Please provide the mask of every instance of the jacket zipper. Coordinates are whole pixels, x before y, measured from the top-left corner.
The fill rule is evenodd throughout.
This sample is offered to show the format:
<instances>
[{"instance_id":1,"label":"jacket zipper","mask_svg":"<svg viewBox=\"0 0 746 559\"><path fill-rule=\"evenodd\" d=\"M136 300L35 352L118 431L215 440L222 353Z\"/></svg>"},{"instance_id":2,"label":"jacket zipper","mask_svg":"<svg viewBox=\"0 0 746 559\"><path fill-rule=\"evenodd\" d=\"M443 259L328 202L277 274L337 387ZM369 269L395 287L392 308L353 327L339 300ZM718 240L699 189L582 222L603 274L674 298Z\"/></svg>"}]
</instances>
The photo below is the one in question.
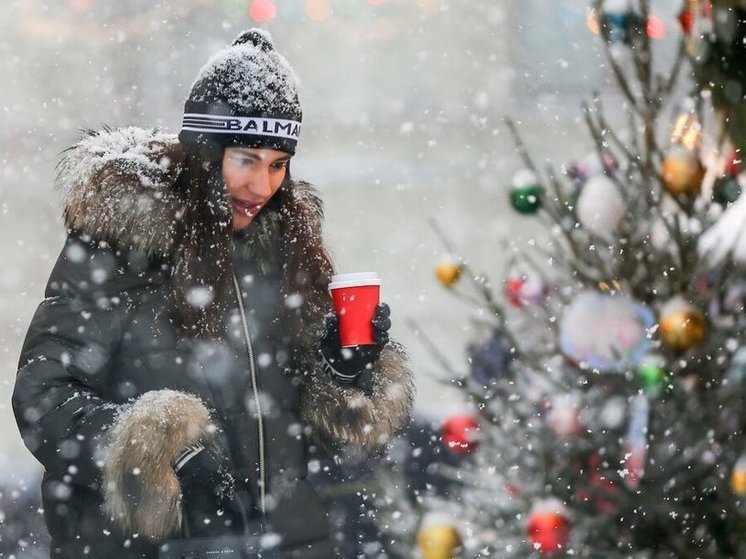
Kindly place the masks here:
<instances>
[{"instance_id":1,"label":"jacket zipper","mask_svg":"<svg viewBox=\"0 0 746 559\"><path fill-rule=\"evenodd\" d=\"M249 362L250 375L254 400L255 401L259 436L259 471L260 477L258 485L259 485L260 508L265 521L266 519L266 477L265 456L264 433L263 415L259 395L253 347L249 331L247 319L240 287L238 280L234 272L233 277L235 293L241 317L246 344Z\"/></svg>"}]
</instances>

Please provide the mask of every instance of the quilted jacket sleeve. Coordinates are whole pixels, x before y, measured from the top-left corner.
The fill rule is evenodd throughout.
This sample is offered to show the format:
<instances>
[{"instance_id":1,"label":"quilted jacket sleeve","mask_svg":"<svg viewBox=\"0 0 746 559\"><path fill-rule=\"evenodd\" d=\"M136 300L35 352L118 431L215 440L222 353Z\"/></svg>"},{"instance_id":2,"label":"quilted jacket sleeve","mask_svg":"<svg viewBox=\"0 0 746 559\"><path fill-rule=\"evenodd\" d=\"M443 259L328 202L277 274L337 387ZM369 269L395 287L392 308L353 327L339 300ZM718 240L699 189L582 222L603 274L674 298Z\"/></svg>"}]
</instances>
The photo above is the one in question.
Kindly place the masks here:
<instances>
[{"instance_id":1,"label":"quilted jacket sleeve","mask_svg":"<svg viewBox=\"0 0 746 559\"><path fill-rule=\"evenodd\" d=\"M103 452L109 427L119 407L105 397L111 359L119 340L121 327L119 288L124 272L114 251L106 245L72 233L66 243L49 279L44 300L39 306L31 322L22 350L12 401L15 417L26 446L49 472L80 485L98 485L100 481Z\"/></svg>"}]
</instances>

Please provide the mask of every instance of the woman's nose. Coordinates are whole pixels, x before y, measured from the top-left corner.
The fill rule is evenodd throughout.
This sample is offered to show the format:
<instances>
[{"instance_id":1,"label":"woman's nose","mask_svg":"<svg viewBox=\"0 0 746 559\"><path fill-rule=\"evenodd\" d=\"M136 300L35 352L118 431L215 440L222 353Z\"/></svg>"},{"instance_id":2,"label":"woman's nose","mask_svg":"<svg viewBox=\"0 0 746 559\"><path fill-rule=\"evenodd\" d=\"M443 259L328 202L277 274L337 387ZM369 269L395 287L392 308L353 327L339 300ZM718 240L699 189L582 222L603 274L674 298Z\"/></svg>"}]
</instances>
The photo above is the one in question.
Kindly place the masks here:
<instances>
[{"instance_id":1,"label":"woman's nose","mask_svg":"<svg viewBox=\"0 0 746 559\"><path fill-rule=\"evenodd\" d=\"M254 196L265 198L271 194L271 187L269 173L269 169L261 169L256 172L250 184L249 189Z\"/></svg>"}]
</instances>

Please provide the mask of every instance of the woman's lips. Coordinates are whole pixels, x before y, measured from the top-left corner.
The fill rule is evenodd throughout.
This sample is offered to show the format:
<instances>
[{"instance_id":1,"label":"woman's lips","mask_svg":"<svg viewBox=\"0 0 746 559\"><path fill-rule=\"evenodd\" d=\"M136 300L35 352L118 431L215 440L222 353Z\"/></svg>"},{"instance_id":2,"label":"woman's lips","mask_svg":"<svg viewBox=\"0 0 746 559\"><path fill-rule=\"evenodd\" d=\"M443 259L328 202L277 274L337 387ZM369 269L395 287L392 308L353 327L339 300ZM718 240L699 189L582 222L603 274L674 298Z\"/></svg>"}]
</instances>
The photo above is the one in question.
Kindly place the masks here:
<instances>
[{"instance_id":1,"label":"woman's lips","mask_svg":"<svg viewBox=\"0 0 746 559\"><path fill-rule=\"evenodd\" d=\"M253 203L234 198L231 198L231 203L233 208L235 212L240 214L246 216L250 217L256 215L261 206L261 203Z\"/></svg>"}]
</instances>

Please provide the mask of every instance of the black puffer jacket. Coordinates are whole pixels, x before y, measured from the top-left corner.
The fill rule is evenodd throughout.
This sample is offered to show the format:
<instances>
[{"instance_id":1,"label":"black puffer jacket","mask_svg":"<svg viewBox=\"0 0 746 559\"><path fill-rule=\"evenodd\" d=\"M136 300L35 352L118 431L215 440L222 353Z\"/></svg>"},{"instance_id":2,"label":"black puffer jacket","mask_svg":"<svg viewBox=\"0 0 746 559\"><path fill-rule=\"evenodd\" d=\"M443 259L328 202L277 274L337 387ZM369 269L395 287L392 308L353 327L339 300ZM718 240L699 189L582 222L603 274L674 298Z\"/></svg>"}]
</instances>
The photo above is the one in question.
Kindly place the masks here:
<instances>
[{"instance_id":1,"label":"black puffer jacket","mask_svg":"<svg viewBox=\"0 0 746 559\"><path fill-rule=\"evenodd\" d=\"M235 289L225 318L226 334L218 343L177 338L167 302L175 239L172 227L182 206L172 187L178 171L178 144L172 136L131 128L101 133L79 143L64 159L59 183L66 193L66 220L72 231L49 280L45 298L33 319L22 352L13 401L16 417L26 444L44 466L43 501L54 557L156 558L158 544L178 535L181 518L179 484L170 466L175 456L190 444L211 435L230 457L237 491L243 492L248 522L242 527L255 534L276 533L282 557L316 558L333 556L326 514L307 478L307 467L316 439L370 450L386 442L407 420L412 398L411 375L400 347L389 343L375 366L372 391L338 385L318 368L312 351L302 359L291 359L277 319L282 304L329 306L322 287L328 278L312 278L319 285L317 301L298 301L281 292L282 243L275 215L267 209L248 229L234 236L235 275L239 285L253 353L254 378ZM291 232L294 242L320 243L320 205L307 184L293 183L284 212L300 222ZM305 324L302 333L312 348L322 324ZM263 492L259 472L266 472Z\"/></svg>"}]
</instances>

